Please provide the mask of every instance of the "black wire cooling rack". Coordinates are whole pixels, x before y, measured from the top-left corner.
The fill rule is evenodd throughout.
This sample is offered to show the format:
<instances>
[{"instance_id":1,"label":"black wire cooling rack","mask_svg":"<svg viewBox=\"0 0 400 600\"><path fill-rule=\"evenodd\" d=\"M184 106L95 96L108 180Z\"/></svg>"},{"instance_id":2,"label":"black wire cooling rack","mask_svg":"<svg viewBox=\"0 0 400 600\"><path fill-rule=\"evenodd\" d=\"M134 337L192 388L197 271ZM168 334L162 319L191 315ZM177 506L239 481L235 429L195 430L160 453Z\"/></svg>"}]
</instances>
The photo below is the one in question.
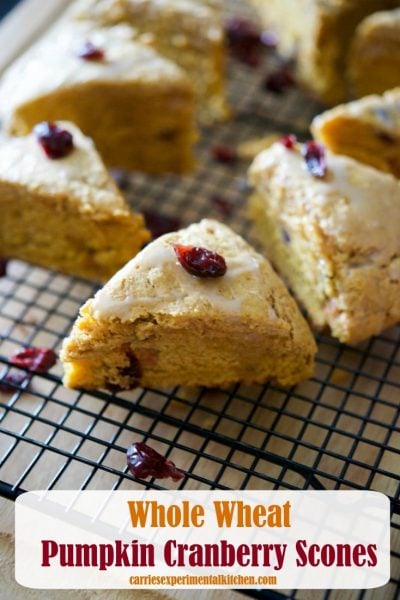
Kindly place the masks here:
<instances>
[{"instance_id":1,"label":"black wire cooling rack","mask_svg":"<svg viewBox=\"0 0 400 600\"><path fill-rule=\"evenodd\" d=\"M317 335L319 350L315 375L307 382L288 390L273 386L235 386L226 390L185 389L141 389L116 395L69 390L61 385L59 364L46 374L37 374L0 396L0 494L11 500L30 489L161 489L160 480L141 481L134 479L126 470L125 451L133 441L145 440L187 472L181 483L161 482L163 486L191 489L370 489L386 493L392 501L392 568L390 582L382 589L367 591L313 591L313 599L395 599L400 592L400 330L399 326L356 347L347 347L324 335ZM123 181L126 195L134 207L181 219L183 226L205 216L222 219L255 244L246 217L245 161L234 166L215 163L209 150L214 143L235 144L273 132L293 132L306 137L309 121L320 107L294 89L277 96L262 89L265 76L278 62L271 52L260 67L254 70L235 62L230 65L231 98L237 114L233 121L204 132L198 151L199 165L195 173L185 177L168 176L155 178L133 173ZM21 345L46 346L58 350L81 305L95 290L94 285L13 260L0 283L0 376L5 377L12 368L8 359ZM247 595L273 599L289 598L298 600L311 597L306 591L285 591L257 590Z\"/></svg>"}]
</instances>

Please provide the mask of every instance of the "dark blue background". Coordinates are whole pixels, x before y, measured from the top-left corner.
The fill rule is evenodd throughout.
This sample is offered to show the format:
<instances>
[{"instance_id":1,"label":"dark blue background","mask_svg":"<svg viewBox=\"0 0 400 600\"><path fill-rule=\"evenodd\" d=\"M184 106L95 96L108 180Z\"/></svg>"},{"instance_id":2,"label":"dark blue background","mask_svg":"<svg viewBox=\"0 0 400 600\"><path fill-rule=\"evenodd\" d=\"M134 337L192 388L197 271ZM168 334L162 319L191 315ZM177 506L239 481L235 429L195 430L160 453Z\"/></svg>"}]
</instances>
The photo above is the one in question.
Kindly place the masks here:
<instances>
[{"instance_id":1,"label":"dark blue background","mask_svg":"<svg viewBox=\"0 0 400 600\"><path fill-rule=\"evenodd\" d=\"M19 0L0 0L0 19L8 12L17 4L18 4Z\"/></svg>"}]
</instances>

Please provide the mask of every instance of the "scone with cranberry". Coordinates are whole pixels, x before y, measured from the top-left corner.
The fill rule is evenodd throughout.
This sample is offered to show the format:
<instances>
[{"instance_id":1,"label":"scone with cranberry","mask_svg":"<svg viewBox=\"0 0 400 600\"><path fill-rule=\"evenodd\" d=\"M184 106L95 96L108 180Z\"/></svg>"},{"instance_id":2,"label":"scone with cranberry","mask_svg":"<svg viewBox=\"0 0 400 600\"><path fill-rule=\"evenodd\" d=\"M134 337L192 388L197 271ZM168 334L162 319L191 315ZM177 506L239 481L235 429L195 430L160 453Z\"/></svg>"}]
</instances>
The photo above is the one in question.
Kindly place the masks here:
<instances>
[{"instance_id":1,"label":"scone with cranberry","mask_svg":"<svg viewBox=\"0 0 400 600\"><path fill-rule=\"evenodd\" d=\"M23 260L72 275L80 276L97 281L106 280L128 260L138 252L150 237L141 215L133 213L110 177L91 140L83 135L77 127L67 122L46 123L42 121L29 136L12 137L0 136L0 255Z\"/></svg>"},{"instance_id":2,"label":"scone with cranberry","mask_svg":"<svg viewBox=\"0 0 400 600\"><path fill-rule=\"evenodd\" d=\"M394 176L365 165L348 157L331 153L314 141L304 145L296 144L292 138L284 138L282 142L259 154L250 169L250 179L255 188L255 193L251 201L251 213L261 241L265 246L269 257L279 270L304 306L315 325L320 328L328 326L333 336L344 342L356 343L378 333L400 320L400 183Z\"/></svg>"},{"instance_id":3,"label":"scone with cranberry","mask_svg":"<svg viewBox=\"0 0 400 600\"><path fill-rule=\"evenodd\" d=\"M42 120L53 121L59 119L72 121L94 140L99 151L108 166L121 167L153 173L184 172L192 166L193 160L191 149L195 138L193 90L189 79L179 67L153 50L134 41L135 33L129 25L95 29L85 23L59 23L9 68L0 82L0 116L10 132L18 135L28 133L36 123Z\"/></svg>"},{"instance_id":4,"label":"scone with cranberry","mask_svg":"<svg viewBox=\"0 0 400 600\"><path fill-rule=\"evenodd\" d=\"M178 232L164 235L151 243L121 270L91 299L84 305L69 337L64 341L61 357L65 369L64 384L69 387L95 389L127 389L137 386L203 385L209 387L221 386L240 381L261 383L272 380L287 387L312 375L316 346L310 330L284 285L266 260L229 228L213 220L204 220Z\"/></svg>"},{"instance_id":5,"label":"scone with cranberry","mask_svg":"<svg viewBox=\"0 0 400 600\"><path fill-rule=\"evenodd\" d=\"M226 118L229 114L225 91L225 43L221 0L206 1L202 0L82 0L74 4L66 17L93 23L97 26L107 26L126 23L132 26L136 32L138 41L151 47L163 56L180 66L187 74L195 90L198 116L203 123L208 123Z\"/></svg>"}]
</instances>

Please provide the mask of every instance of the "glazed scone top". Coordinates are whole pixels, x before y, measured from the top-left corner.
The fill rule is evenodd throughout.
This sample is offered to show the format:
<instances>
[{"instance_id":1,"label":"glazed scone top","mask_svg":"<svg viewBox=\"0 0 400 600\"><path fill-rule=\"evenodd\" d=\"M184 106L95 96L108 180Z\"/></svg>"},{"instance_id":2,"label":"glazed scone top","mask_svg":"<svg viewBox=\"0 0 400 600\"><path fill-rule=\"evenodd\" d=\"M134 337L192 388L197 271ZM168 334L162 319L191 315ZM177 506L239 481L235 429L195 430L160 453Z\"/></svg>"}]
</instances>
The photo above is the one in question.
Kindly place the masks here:
<instances>
[{"instance_id":1,"label":"glazed scone top","mask_svg":"<svg viewBox=\"0 0 400 600\"><path fill-rule=\"evenodd\" d=\"M198 315L208 319L215 315L222 315L234 318L248 316L263 327L268 322L273 331L275 327L291 331L291 319L290 310L294 312L294 307L288 307L282 297L289 299L287 291L266 260L237 235L225 226L213 220L204 219L199 223L190 225L187 229L165 235L152 242L115 275L95 296L89 310L95 319L118 319L124 321L133 321L148 314L183 315ZM227 274L215 279L203 279L192 276L179 264L173 246L175 244L202 246L223 256L227 265Z\"/></svg>"},{"instance_id":2,"label":"glazed scone top","mask_svg":"<svg viewBox=\"0 0 400 600\"><path fill-rule=\"evenodd\" d=\"M207 2L199 0L81 0L71 8L67 15L76 19L91 20L102 26L107 26L127 22L135 28L135 20L142 24L148 22L150 36L154 28L158 30L163 28L163 20L174 21L182 31L181 35L171 39L171 44L184 47L183 35L190 35L190 44L196 46L204 46L204 39L211 41L221 41L223 33L221 14L222 6L220 0L214 0ZM151 37L147 38L151 41Z\"/></svg>"},{"instance_id":3,"label":"glazed scone top","mask_svg":"<svg viewBox=\"0 0 400 600\"><path fill-rule=\"evenodd\" d=\"M6 72L0 83L0 112L6 116L14 107L41 96L62 88L67 88L93 81L108 81L117 83L127 81L155 85L159 89L177 82L187 81L186 76L180 68L170 61L162 57L152 49L133 41L134 31L127 25L121 25L109 28L95 28L84 22L76 23L56 25L44 38L24 53ZM88 40L105 53L105 60L84 60L77 55Z\"/></svg>"},{"instance_id":4,"label":"glazed scone top","mask_svg":"<svg viewBox=\"0 0 400 600\"><path fill-rule=\"evenodd\" d=\"M330 120L342 116L352 118L365 122L374 126L379 130L385 130L390 136L400 137L400 87L388 91L381 95L371 95L355 101L340 105L315 117L312 123L311 130L316 133L326 120Z\"/></svg>"},{"instance_id":5,"label":"glazed scone top","mask_svg":"<svg viewBox=\"0 0 400 600\"><path fill-rule=\"evenodd\" d=\"M42 192L51 196L64 195L68 194L69 200L75 202L82 212L92 211L98 213L128 213L126 202L114 184L98 154L91 139L83 135L81 131L72 123L59 121L58 126L72 133L74 146L72 152L63 158L52 160L46 156L34 133L26 136L16 137L0 136L0 182L14 183L18 185L23 185L37 192Z\"/></svg>"},{"instance_id":6,"label":"glazed scone top","mask_svg":"<svg viewBox=\"0 0 400 600\"><path fill-rule=\"evenodd\" d=\"M278 194L268 194L268 201L287 223L291 223L294 228L302 228L309 239L321 237L328 252L338 251L344 259L363 255L378 265L387 265L393 257L400 255L400 181L394 177L358 162L349 157L326 152L327 172L324 178L314 178L307 169L305 161L298 148L293 150L286 149L282 144L277 143L257 156L250 170L250 180L261 193L264 189L267 194L271 186Z\"/></svg>"}]
</instances>

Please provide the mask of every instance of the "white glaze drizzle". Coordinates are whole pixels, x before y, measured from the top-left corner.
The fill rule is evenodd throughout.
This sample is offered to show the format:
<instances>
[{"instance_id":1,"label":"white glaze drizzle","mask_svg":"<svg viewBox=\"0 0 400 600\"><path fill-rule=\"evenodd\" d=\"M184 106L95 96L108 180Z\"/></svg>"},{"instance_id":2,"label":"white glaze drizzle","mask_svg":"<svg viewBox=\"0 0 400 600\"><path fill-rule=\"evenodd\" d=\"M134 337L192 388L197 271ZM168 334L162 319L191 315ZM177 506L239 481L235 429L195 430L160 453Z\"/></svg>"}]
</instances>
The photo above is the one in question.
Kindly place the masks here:
<instances>
[{"instance_id":1,"label":"white glaze drizzle","mask_svg":"<svg viewBox=\"0 0 400 600\"><path fill-rule=\"evenodd\" d=\"M253 277L259 273L260 259L255 256L244 253L239 256L226 259L227 271L223 277L211 280L197 278L187 273L178 262L171 242L167 242L161 239L149 245L136 257L129 263L101 290L96 295L93 302L94 317L117 317L128 321L133 311L137 314L141 311L160 310L167 305L169 314L179 313L182 309L182 301L186 297L197 298L207 302L210 307L222 312L228 312L234 314L240 313L242 303L242 299L234 296L233 285L236 278L248 274ZM156 281L162 272L166 273L170 276L171 289L168 293L158 295L156 285L154 289L154 295L138 296L129 295L129 281L130 275L136 271L146 271L148 282ZM114 290L121 289L120 281L128 281L126 287L128 293L124 292L121 298Z\"/></svg>"}]
</instances>

